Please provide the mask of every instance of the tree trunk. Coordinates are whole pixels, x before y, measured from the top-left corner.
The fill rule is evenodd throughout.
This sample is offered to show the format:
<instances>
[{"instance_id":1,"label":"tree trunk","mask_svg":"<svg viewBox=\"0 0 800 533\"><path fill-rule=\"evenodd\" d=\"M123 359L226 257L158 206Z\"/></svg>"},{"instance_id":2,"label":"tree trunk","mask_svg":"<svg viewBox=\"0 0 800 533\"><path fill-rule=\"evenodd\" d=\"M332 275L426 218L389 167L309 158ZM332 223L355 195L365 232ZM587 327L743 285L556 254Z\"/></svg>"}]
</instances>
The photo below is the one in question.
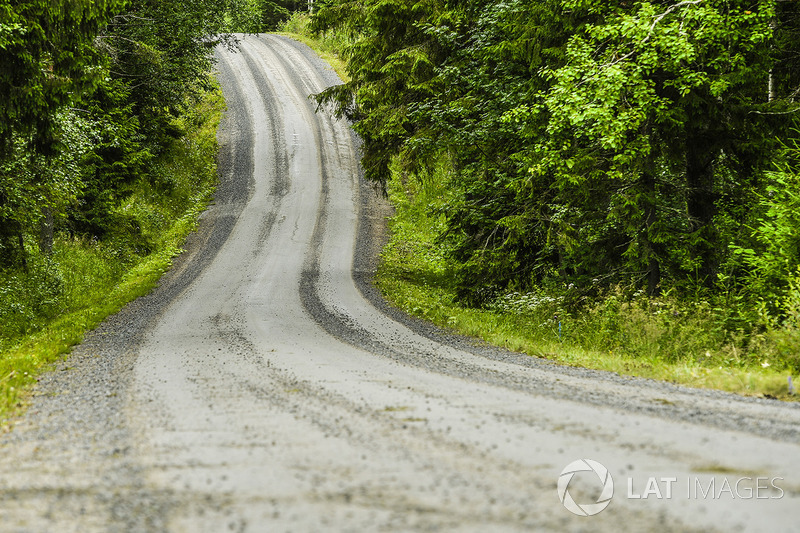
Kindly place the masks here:
<instances>
[{"instance_id":1,"label":"tree trunk","mask_svg":"<svg viewBox=\"0 0 800 533\"><path fill-rule=\"evenodd\" d=\"M642 243L648 265L648 270L647 279L648 283L647 292L648 296L657 296L660 290L661 274L659 255L656 245L653 241L653 237L654 227L658 219L656 195L656 187L655 176L652 169L652 165L647 165L649 167L642 177L642 181L645 203L644 207L645 219L645 226L643 232L644 243Z\"/></svg>"},{"instance_id":2,"label":"tree trunk","mask_svg":"<svg viewBox=\"0 0 800 533\"><path fill-rule=\"evenodd\" d=\"M647 293L649 297L658 296L660 289L661 275L660 262L655 244L652 241L652 231L657 219L657 215L655 202L650 201L646 207L645 247L648 264L648 284Z\"/></svg>"},{"instance_id":3,"label":"tree trunk","mask_svg":"<svg viewBox=\"0 0 800 533\"><path fill-rule=\"evenodd\" d=\"M658 201L656 187L656 162L652 153L645 162L640 180L642 204L639 205L644 214L644 227L641 231L642 237L640 243L644 252L644 258L647 263L647 293L649 297L658 296L660 289L661 275L659 246L654 241L654 236L658 219ZM648 120L643 126L640 134L649 138L652 134L652 123Z\"/></svg>"},{"instance_id":4,"label":"tree trunk","mask_svg":"<svg viewBox=\"0 0 800 533\"><path fill-rule=\"evenodd\" d=\"M697 272L699 280L706 286L712 286L717 270L717 263L718 259L715 248L716 242L716 229L713 225L713 218L716 213L714 186L713 163L716 157L716 149L713 145L710 132L704 131L687 136L686 155L686 184L688 193L687 208L694 240L694 244L690 247L700 266Z\"/></svg>"}]
</instances>

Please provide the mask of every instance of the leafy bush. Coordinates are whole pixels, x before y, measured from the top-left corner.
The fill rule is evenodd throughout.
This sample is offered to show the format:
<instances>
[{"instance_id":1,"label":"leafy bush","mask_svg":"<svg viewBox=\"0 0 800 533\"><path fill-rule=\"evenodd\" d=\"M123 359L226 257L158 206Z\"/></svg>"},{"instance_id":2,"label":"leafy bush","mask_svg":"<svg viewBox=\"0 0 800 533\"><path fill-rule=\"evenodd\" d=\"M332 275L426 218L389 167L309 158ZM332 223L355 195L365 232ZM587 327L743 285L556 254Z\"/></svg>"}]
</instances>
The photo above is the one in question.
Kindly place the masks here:
<instances>
[{"instance_id":1,"label":"leafy bush","mask_svg":"<svg viewBox=\"0 0 800 533\"><path fill-rule=\"evenodd\" d=\"M30 251L27 270L7 270L0 272L0 349L14 340L40 327L44 321L53 318L65 309L65 285L62 272L57 263L48 257L44 257L35 250Z\"/></svg>"},{"instance_id":2,"label":"leafy bush","mask_svg":"<svg viewBox=\"0 0 800 533\"><path fill-rule=\"evenodd\" d=\"M308 38L313 38L316 49L321 53L329 53L341 56L353 42L353 37L342 27L329 28L325 30L318 30L313 25L313 17L309 13L301 11L296 11L280 26L279 31L302 36Z\"/></svg>"},{"instance_id":3,"label":"leafy bush","mask_svg":"<svg viewBox=\"0 0 800 533\"><path fill-rule=\"evenodd\" d=\"M154 160L147 173L142 173L129 181L127 194L109 203L102 239L64 230L56 234L52 255L47 255L34 246L26 245L27 266L0 270L0 349L8 348L24 336L36 331L60 316L96 305L99 297L119 282L125 273L155 251L162 250L176 221L203 204L216 180L216 128L223 104L221 96L216 92L193 102L190 112L175 121L174 128L183 134L164 147L161 154ZM36 242L36 235L26 235L26 243Z\"/></svg>"},{"instance_id":4,"label":"leafy bush","mask_svg":"<svg viewBox=\"0 0 800 533\"><path fill-rule=\"evenodd\" d=\"M299 35L310 36L311 32L309 28L311 20L309 13L299 12L293 12L290 16L279 28L281 32L294 33Z\"/></svg>"},{"instance_id":5,"label":"leafy bush","mask_svg":"<svg viewBox=\"0 0 800 533\"><path fill-rule=\"evenodd\" d=\"M238 5L231 11L230 18L233 31L244 33L260 33L274 31L281 27L288 20L293 16L292 12L297 8L298 3L292 0L280 0L276 1L266 0L240 0Z\"/></svg>"},{"instance_id":6,"label":"leafy bush","mask_svg":"<svg viewBox=\"0 0 800 533\"><path fill-rule=\"evenodd\" d=\"M770 319L779 321L791 317L794 300L790 293L796 290L799 274L797 267L800 263L800 173L792 163L785 163L780 170L767 174L770 183L766 188L766 193L760 196L750 240L750 247L730 246L745 269L744 284L751 298L758 303ZM789 161L800 161L800 149L796 144L785 152Z\"/></svg>"},{"instance_id":7,"label":"leafy bush","mask_svg":"<svg viewBox=\"0 0 800 533\"><path fill-rule=\"evenodd\" d=\"M676 290L649 298L645 290L618 285L608 288L601 279L591 279L589 288L566 283L541 284L533 289L488 292L482 308L468 307L458 296L458 277L464 271L448 251L448 242L438 237L446 223L441 208L449 204L453 196L446 159L441 159L435 171L421 179L409 174L395 160L387 190L397 213L391 222L391 238L384 251L377 284L394 303L410 313L514 349L549 357L563 362L745 392L757 390L773 395L787 395L785 372L800 373L800 277L787 283L790 288L779 304L788 312L782 323L765 326L740 288L716 295L699 286L690 298Z\"/></svg>"}]
</instances>

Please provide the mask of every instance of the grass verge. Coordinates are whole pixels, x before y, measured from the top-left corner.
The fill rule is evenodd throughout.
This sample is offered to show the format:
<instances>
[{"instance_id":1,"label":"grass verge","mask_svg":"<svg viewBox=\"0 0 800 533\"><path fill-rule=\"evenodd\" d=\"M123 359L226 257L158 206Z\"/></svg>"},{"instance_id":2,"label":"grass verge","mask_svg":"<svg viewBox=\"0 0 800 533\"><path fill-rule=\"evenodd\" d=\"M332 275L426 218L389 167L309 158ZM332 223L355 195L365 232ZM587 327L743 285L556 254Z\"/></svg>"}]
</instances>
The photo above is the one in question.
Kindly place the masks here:
<instances>
[{"instance_id":1,"label":"grass verge","mask_svg":"<svg viewBox=\"0 0 800 533\"><path fill-rule=\"evenodd\" d=\"M384 296L394 305L410 314L462 334L479 338L491 344L563 364L676 383L692 387L716 389L744 395L793 400L791 373L777 363L772 364L760 355L737 353L734 347L714 345L707 327L713 322L704 318L702 304L691 310L673 311L674 303L625 301L612 294L594 308L578 316L569 316L561 309L557 298L546 294L510 295L488 309L465 308L457 301L454 270L437 238L444 228L444 219L438 210L447 200L446 178L422 182L395 171L388 188L396 213L390 223L390 241L383 251L376 281ZM665 314L661 306L670 307Z\"/></svg>"},{"instance_id":2,"label":"grass verge","mask_svg":"<svg viewBox=\"0 0 800 533\"><path fill-rule=\"evenodd\" d=\"M134 209L141 214L140 222L144 231L152 236L153 251L144 257L131 258L130 254L118 254L118 248L126 243L102 243L60 235L56 240L52 258L40 258L36 249L29 249L34 267L39 262L49 284L55 285L49 313L24 302L24 294L16 295L16 303L2 306L4 326L25 322L29 315L34 322L33 326L18 326L16 335L6 332L0 343L0 429L4 428L25 406L38 375L82 340L85 333L97 327L106 317L119 311L125 304L151 291L182 249L186 236L197 227L198 218L212 197L216 180L216 131L225 105L220 92L208 94L185 124L175 124L186 132L171 145L152 167L160 175L143 178L129 201L120 207L121 211ZM154 179L168 179L173 185L171 194L160 193L151 186ZM10 275L0 280L5 290L17 281L23 294L26 288L19 275Z\"/></svg>"}]
</instances>

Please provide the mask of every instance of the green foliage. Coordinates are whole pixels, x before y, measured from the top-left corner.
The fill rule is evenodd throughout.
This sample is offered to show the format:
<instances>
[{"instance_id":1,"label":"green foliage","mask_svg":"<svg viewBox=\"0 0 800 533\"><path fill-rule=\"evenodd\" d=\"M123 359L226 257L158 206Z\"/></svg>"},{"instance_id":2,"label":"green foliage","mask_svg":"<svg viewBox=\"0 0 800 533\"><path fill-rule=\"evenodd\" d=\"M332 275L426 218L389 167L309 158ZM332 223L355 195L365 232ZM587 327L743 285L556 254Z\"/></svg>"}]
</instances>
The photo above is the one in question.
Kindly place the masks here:
<instances>
[{"instance_id":1,"label":"green foliage","mask_svg":"<svg viewBox=\"0 0 800 533\"><path fill-rule=\"evenodd\" d=\"M531 174L553 174L563 197L583 195L586 188L601 188L605 202L594 206L581 205L571 224L575 227L597 224L601 216L621 243L620 267L630 272L648 271L650 293L656 290L663 272L670 275L672 283L695 270L709 287L714 281L720 259L715 217L720 213L716 200L734 188L726 181L741 174L743 161L752 162L753 145L766 154L776 132L761 112L767 107L764 82L771 64L772 22L775 13L768 2L749 12L750 4L725 2L680 2L670 6L640 2L632 9L591 8L605 18L569 40L566 66L550 71L555 83L544 101L549 113L548 136L532 159ZM575 270L586 267L581 254Z\"/></svg>"},{"instance_id":2,"label":"green foliage","mask_svg":"<svg viewBox=\"0 0 800 533\"><path fill-rule=\"evenodd\" d=\"M115 210L125 214L129 223L137 226L147 250L143 250L124 228L112 227L102 240L83 236L71 236L66 231L56 234L52 255L45 255L36 247L28 247L28 269L0 269L0 427L8 410L21 406L25 386L31 384L38 373L82 338L83 334L129 301L148 292L170 264L170 260L179 252L186 235L194 228L198 217L211 197L216 179L216 130L225 103L217 90L191 103L192 112L179 120L173 127L184 134L163 149L161 154L152 160L151 170L129 183L129 202L115 205ZM162 193L163 183L171 183L169 193Z\"/></svg>"},{"instance_id":3,"label":"green foliage","mask_svg":"<svg viewBox=\"0 0 800 533\"><path fill-rule=\"evenodd\" d=\"M51 132L58 135L63 149L48 157L30 149L33 134L14 133L5 157L0 158L0 237L0 249L3 253L0 267L12 267L27 262L27 251L19 244L25 228L38 228L47 213L60 219L64 210L75 202L83 186L87 171L83 164L91 150L91 134L92 124L73 110L61 109L51 119ZM17 240L10 238L15 233Z\"/></svg>"},{"instance_id":4,"label":"green foliage","mask_svg":"<svg viewBox=\"0 0 800 533\"><path fill-rule=\"evenodd\" d=\"M77 157L69 154L57 161L63 152L73 150L79 155L81 148L69 145L77 139L70 126L74 117L64 118L67 105L78 103L103 78L102 58L93 45L94 38L113 12L121 8L121 2L114 1L54 3L38 0L27 0L0 6L0 142L0 252L0 266L24 266L27 260L23 239L24 231L44 218L49 220L53 210L68 202L80 185L80 176L65 177L61 164Z\"/></svg>"},{"instance_id":5,"label":"green foliage","mask_svg":"<svg viewBox=\"0 0 800 533\"><path fill-rule=\"evenodd\" d=\"M290 17L290 13L288 9L279 3L268 1L262 1L259 7L259 31L263 32L276 30L282 23Z\"/></svg>"},{"instance_id":6,"label":"green foliage","mask_svg":"<svg viewBox=\"0 0 800 533\"><path fill-rule=\"evenodd\" d=\"M31 133L33 146L42 153L51 153L57 142L54 119L58 110L92 88L101 78L99 55L93 45L94 39L109 17L123 6L121 0L109 0L53 3L45 0L24 0L10 4L6 1L0 8L0 48L2 52L0 63L0 142L5 149L15 133Z\"/></svg>"},{"instance_id":7,"label":"green foliage","mask_svg":"<svg viewBox=\"0 0 800 533\"><path fill-rule=\"evenodd\" d=\"M101 49L111 61L111 78L125 82L125 88L112 87L112 91L128 91L126 96L139 120L142 133L157 143L172 134L168 123L184 111L188 96L210 88L208 74L213 64L212 51L217 44L230 42L230 38L221 32L227 29L226 13L237 4L232 0L205 0L189 3L173 0L154 2L146 0L129 0L124 11L113 18L98 39Z\"/></svg>"},{"instance_id":8,"label":"green foliage","mask_svg":"<svg viewBox=\"0 0 800 533\"><path fill-rule=\"evenodd\" d=\"M759 303L764 318L770 317L779 323L785 320L793 327L797 326L797 288L800 277L798 270L800 263L800 163L800 149L796 141L785 152L788 162L782 164L778 170L768 173L768 183L763 194L759 195L757 207L752 216L754 221L748 241L749 247L730 245L734 253L731 263L744 269L743 275L750 299Z\"/></svg>"},{"instance_id":9,"label":"green foliage","mask_svg":"<svg viewBox=\"0 0 800 533\"><path fill-rule=\"evenodd\" d=\"M103 237L71 236L66 232L57 235L53 255L42 254L37 247L28 247L27 270L9 268L0 271L0 346L12 344L20 337L38 329L62 314L80 309L87 305L82 296L85 291L91 294L95 287L113 286L128 269L156 250L163 250L170 236L169 231L180 218L203 204L216 177L214 162L216 155L215 122L208 123L208 117L218 117L220 110L219 96L195 101L191 112L175 123L176 129L183 132L182 136L165 147L163 153L152 161L148 172L131 179L124 203L109 203L110 216Z\"/></svg>"},{"instance_id":10,"label":"green foliage","mask_svg":"<svg viewBox=\"0 0 800 533\"><path fill-rule=\"evenodd\" d=\"M295 12L283 23L279 29L281 32L301 35L305 37L312 37L313 35L310 29L311 16L307 13L299 12Z\"/></svg>"},{"instance_id":11,"label":"green foliage","mask_svg":"<svg viewBox=\"0 0 800 533\"><path fill-rule=\"evenodd\" d=\"M139 254L149 251L135 219L117 208L131 193L131 184L144 168L182 133L174 127L175 119L187 111L187 103L211 87L208 75L213 63L212 51L218 43L232 42L223 32L226 28L225 15L237 0L204 0L190 3L143 0L57 3L30 0L0 7L0 47L3 51L0 66L0 251L0 267L26 268L28 249L25 240L39 241L42 252L48 254L56 231L66 227L74 234L104 239L111 230L124 229Z\"/></svg>"},{"instance_id":12,"label":"green foliage","mask_svg":"<svg viewBox=\"0 0 800 533\"><path fill-rule=\"evenodd\" d=\"M367 178L384 181L391 158L397 154L411 171L418 172L447 153L457 179L453 184L459 192L445 209L450 225L443 237L448 240L455 258L462 264L462 297L478 302L495 287L507 285L515 279L528 283L533 273L551 270L536 258L550 258L555 251L541 240L547 235L539 215L518 202L514 185L523 171L516 153L529 144L518 121L504 120L505 116L529 101L536 90L547 83L539 73L543 57L558 62L571 20L554 16L555 3L518 1L506 3L420 3L411 5L404 2L338 3L314 16L317 29L346 28L356 40L344 55L348 58L351 82L322 94L322 100L336 102L340 112L356 121L355 127L365 140L364 166ZM475 287L474 279L481 279L491 287ZM540 191L544 201L548 196L546 187ZM527 212L538 220L522 219Z\"/></svg>"},{"instance_id":13,"label":"green foliage","mask_svg":"<svg viewBox=\"0 0 800 533\"><path fill-rule=\"evenodd\" d=\"M43 323L57 316L63 309L62 299L64 290L62 272L52 259L35 254L30 258L27 272L13 271L2 272L0 279L0 349L5 348L9 342L41 327Z\"/></svg>"},{"instance_id":14,"label":"green foliage","mask_svg":"<svg viewBox=\"0 0 800 533\"><path fill-rule=\"evenodd\" d=\"M434 55L440 53L437 43L417 26L437 16L442 6L436 2L364 2L345 1L322 7L312 20L312 30L319 32L335 30L350 36L353 40L343 54L348 61L349 81L342 86L334 87L322 93L318 98L319 103L335 103L339 114L355 121L354 127L363 139L365 148L362 162L367 179L381 183L385 182L392 157L401 151L405 141L418 127L409 115L411 110L409 104L431 94L432 88L429 84L433 74Z\"/></svg>"},{"instance_id":15,"label":"green foliage","mask_svg":"<svg viewBox=\"0 0 800 533\"><path fill-rule=\"evenodd\" d=\"M238 0L232 5L227 15L228 19L228 25L231 29L231 31L243 33L257 33L259 30L258 26L259 12L259 0Z\"/></svg>"},{"instance_id":16,"label":"green foliage","mask_svg":"<svg viewBox=\"0 0 800 533\"><path fill-rule=\"evenodd\" d=\"M302 13L307 8L307 3L294 0L240 0L240 5L234 7L231 14L232 22L231 26L234 31L246 33L260 33L278 30L291 18L296 14ZM290 32L295 30L281 29Z\"/></svg>"},{"instance_id":17,"label":"green foliage","mask_svg":"<svg viewBox=\"0 0 800 533\"><path fill-rule=\"evenodd\" d=\"M680 364L755 367L766 361L773 367L797 370L797 317L798 212L797 152L780 148L797 142L800 7L795 2L706 0L600 2L577 0L431 1L349 0L328 3L312 16L311 30L347 35L342 52L351 80L318 96L319 101L333 103L363 137L365 176L381 184L400 174L405 191L415 191L412 181L447 194L399 194L395 183L388 188L399 210L384 269L384 286L403 307L445 324L459 319L444 315L463 303L475 307L470 313L495 313L505 318L486 318L495 325L510 316L525 317L518 327L542 342L555 342L560 322L563 341L635 358ZM441 298L443 309L435 310L434 299Z\"/></svg>"},{"instance_id":18,"label":"green foliage","mask_svg":"<svg viewBox=\"0 0 800 533\"><path fill-rule=\"evenodd\" d=\"M753 218L754 199L765 194L769 179L764 175L776 153L776 138L788 139L797 106L791 99L798 79L788 72L796 57L797 7L786 3L704 0L659 2L507 1L406 3L404 1L333 2L313 16L312 27L319 31L344 30L354 38L344 52L352 80L319 96L320 101L336 103L339 113L352 119L365 144L363 163L367 177L382 183L395 156L413 173L421 173L446 153L454 175L452 200L441 208L449 223L441 236L457 266L461 299L480 306L508 289L529 290L541 283L572 283L587 291L596 291L590 280L600 279L604 285L644 288L649 295L675 289L687 296L697 289L714 291L729 262L728 245L740 245L748 239L738 229Z\"/></svg>"},{"instance_id":19,"label":"green foliage","mask_svg":"<svg viewBox=\"0 0 800 533\"><path fill-rule=\"evenodd\" d=\"M142 284L133 283L113 304L103 300L110 288L145 262L162 265L146 274L148 285L177 250L177 242L204 203L214 178L215 124L208 126L207 117L218 115L218 107L210 108L205 96L215 86L210 75L216 45L231 44L226 16L240 0L201 0L193 2L130 0L55 2L26 0L0 6L0 350L34 336L47 356L40 362L21 354L0 357L0 397L31 379L37 368L78 340L83 330L119 307L124 299L140 294ZM58 339L37 333L52 327Z\"/></svg>"},{"instance_id":20,"label":"green foliage","mask_svg":"<svg viewBox=\"0 0 800 533\"><path fill-rule=\"evenodd\" d=\"M552 285L525 292L511 291L494 295L481 310L464 306L457 296L457 273L460 267L446 252L446 248L437 236L446 226L439 209L449 204L453 178L441 162L425 181L418 181L404 173L399 165L393 165L387 192L397 211L390 223L391 235L383 254L377 277L378 286L390 301L411 314L501 346L564 363L687 384L692 386L716 388L751 395L766 395L790 399L786 375L798 375L798 328L783 328L758 334L732 329L729 324L734 309L720 301L697 300L691 303L667 293L655 298L648 297L642 289L632 292L619 287L597 289L601 294L576 308L576 302L586 300L586 292L574 285ZM796 309L800 311L800 290L794 293ZM599 278L592 283L600 288Z\"/></svg>"},{"instance_id":21,"label":"green foliage","mask_svg":"<svg viewBox=\"0 0 800 533\"><path fill-rule=\"evenodd\" d=\"M344 68L337 68L342 63L340 57L352 42L352 37L343 29L338 27L316 32L312 30L312 16L306 12L294 12L288 20L279 28L280 32L291 34L294 38L298 38L310 44L328 63L335 67L341 79L349 79Z\"/></svg>"},{"instance_id":22,"label":"green foliage","mask_svg":"<svg viewBox=\"0 0 800 533\"><path fill-rule=\"evenodd\" d=\"M147 169L153 158L152 152L159 149L148 141L140 129L140 120L133 110L133 104L130 100L130 91L126 83L120 80L109 79L96 90L90 103L88 112L92 125L90 136L93 148L86 158L85 166L92 171L86 173L83 186L79 193L77 207L69 211L67 227L73 234L86 235L99 239L105 238L108 233L127 225L116 213L116 205L130 194L132 185Z\"/></svg>"}]
</instances>

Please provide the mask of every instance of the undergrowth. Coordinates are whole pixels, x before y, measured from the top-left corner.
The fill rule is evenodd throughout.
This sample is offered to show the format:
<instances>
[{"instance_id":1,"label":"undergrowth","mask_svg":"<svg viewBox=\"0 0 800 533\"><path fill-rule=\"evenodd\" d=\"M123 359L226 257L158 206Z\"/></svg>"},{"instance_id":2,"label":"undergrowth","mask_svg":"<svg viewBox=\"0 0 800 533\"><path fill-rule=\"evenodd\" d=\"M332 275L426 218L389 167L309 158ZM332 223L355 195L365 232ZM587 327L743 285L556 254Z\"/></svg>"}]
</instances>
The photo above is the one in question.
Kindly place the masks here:
<instances>
[{"instance_id":1,"label":"undergrowth","mask_svg":"<svg viewBox=\"0 0 800 533\"><path fill-rule=\"evenodd\" d=\"M37 246L28 245L27 270L0 271L0 425L24 405L27 391L39 373L81 341L84 334L130 301L149 292L179 253L185 238L195 227L199 216L211 198L216 180L216 131L224 105L221 94L216 90L194 104L192 111L173 125L184 133L174 140L158 158L147 174L140 177L133 185L133 192L117 209L122 219L136 225L135 233L121 227L103 242L63 233L56 235L52 256L43 256Z\"/></svg>"},{"instance_id":2,"label":"undergrowth","mask_svg":"<svg viewBox=\"0 0 800 533\"><path fill-rule=\"evenodd\" d=\"M794 399L792 375L800 371L796 332L787 327L730 327L733 313L718 301L682 299L670 294L648 299L641 291L630 294L622 286L599 291L590 299L579 298L573 286L551 286L521 293L512 291L497 295L482 308L472 308L461 304L458 298L456 269L439 238L446 224L441 209L448 201L446 166L442 166L431 179L411 178L395 167L388 191L397 212L390 223L391 238L383 253L376 281L386 298L406 312L467 335L479 337L490 343L567 364L674 382L696 387L707 387L749 395Z\"/></svg>"}]
</instances>

